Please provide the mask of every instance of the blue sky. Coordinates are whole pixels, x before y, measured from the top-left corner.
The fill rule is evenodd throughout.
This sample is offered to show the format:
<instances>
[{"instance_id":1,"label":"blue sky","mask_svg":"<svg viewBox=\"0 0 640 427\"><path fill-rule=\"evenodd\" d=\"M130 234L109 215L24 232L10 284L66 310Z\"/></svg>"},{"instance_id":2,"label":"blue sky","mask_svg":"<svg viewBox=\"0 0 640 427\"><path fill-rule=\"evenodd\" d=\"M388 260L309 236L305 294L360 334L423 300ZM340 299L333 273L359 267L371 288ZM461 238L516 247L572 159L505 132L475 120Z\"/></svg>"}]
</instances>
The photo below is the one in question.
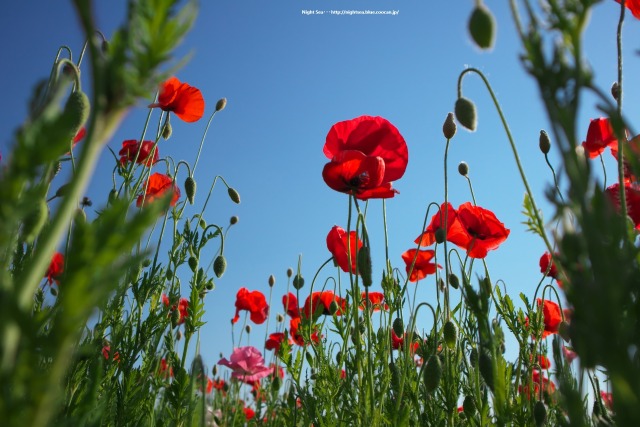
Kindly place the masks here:
<instances>
[{"instance_id":1,"label":"blue sky","mask_svg":"<svg viewBox=\"0 0 640 427\"><path fill-rule=\"evenodd\" d=\"M220 97L228 98L227 108L213 119L196 174L198 185L197 203L202 203L213 176L221 175L241 193L242 204L232 205L222 187L216 187L213 202L206 214L207 222L226 225L230 215L238 215L241 221L231 230L224 247L229 269L206 300L207 314L201 336L203 357L210 366L218 360L218 353L231 353L230 321L234 313L235 292L242 286L268 293L267 278L272 274L276 277L272 314L282 312L281 297L286 291L286 268L295 266L300 253L303 257L303 275L309 279L330 255L324 241L332 225L346 226L347 196L330 190L322 180L324 138L333 123L366 114L384 116L398 128L409 145L409 164L404 177L393 185L401 192L387 203L391 258L395 268L405 269L400 256L419 234L427 204L443 201L443 157L445 141L441 130L446 114L454 108L458 74L468 66L480 68L491 82L509 122L533 190L548 219L553 215L544 199L544 190L552 178L538 149L538 134L548 125L534 82L523 70L518 59L520 49L506 2L486 1L498 20L497 43L490 53L479 51L471 42L465 27L474 2L429 2L414 0L244 0L221 2L201 2L199 18L176 54L193 56L176 77L201 89L207 104L204 120L190 125L173 118L174 136L160 144L160 152L193 163L206 120ZM544 249L543 243L525 230L521 208L524 190L496 112L479 77L466 76L463 93L478 104L479 127L475 134L459 129L449 148L450 200L456 206L470 199L466 182L455 172L461 160L468 161L478 204L495 212L512 232L507 242L486 258L493 280L504 279L511 294L525 293L531 298L540 278L538 260ZM4 40L2 77L5 102L0 104L1 130L0 151L6 155L13 130L24 120L29 92L37 80L48 76L55 52L63 43L79 54L84 39L69 3L34 0L6 4L0 17L0 39ZM616 77L615 34L619 10L617 3L607 0L596 5L586 32L586 55L599 84L606 92ZM629 118L639 117L640 109L633 103L640 91L638 46L640 23L628 13L625 28L625 112ZM373 244L374 277L380 277L384 255L380 200L369 203L368 225ZM109 145L116 152L123 140L139 138L150 100L133 109ZM101 30L109 37L124 18L124 2L97 2L95 15ZM106 149L88 195L99 205L109 191L113 160ZM302 15L302 9L332 9L400 10L397 16L369 16ZM593 97L585 97L579 127L584 139L590 118L598 116ZM433 279L419 283L418 299L435 300ZM264 328L254 328L250 343L263 347ZM557 165L557 154L552 150L551 161ZM215 254L204 254L207 263Z\"/></svg>"}]
</instances>

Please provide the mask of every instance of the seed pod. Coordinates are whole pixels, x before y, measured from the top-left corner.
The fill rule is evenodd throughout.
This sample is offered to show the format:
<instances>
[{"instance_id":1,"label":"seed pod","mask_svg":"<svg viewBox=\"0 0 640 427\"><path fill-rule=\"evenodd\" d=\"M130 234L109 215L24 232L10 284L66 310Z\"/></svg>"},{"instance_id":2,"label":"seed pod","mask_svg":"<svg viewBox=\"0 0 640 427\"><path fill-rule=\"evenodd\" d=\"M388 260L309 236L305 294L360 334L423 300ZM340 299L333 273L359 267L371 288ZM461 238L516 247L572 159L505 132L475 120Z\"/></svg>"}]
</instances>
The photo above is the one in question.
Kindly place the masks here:
<instances>
[{"instance_id":1,"label":"seed pod","mask_svg":"<svg viewBox=\"0 0 640 427\"><path fill-rule=\"evenodd\" d=\"M404 327L402 319L398 317L393 322L393 326L392 324L393 330L394 332L397 337L402 337L404 334Z\"/></svg>"},{"instance_id":2,"label":"seed pod","mask_svg":"<svg viewBox=\"0 0 640 427\"><path fill-rule=\"evenodd\" d=\"M457 127L454 120L454 115L450 112L447 116L445 121L443 125L443 133L446 139L451 139L456 133Z\"/></svg>"},{"instance_id":3,"label":"seed pod","mask_svg":"<svg viewBox=\"0 0 640 427\"><path fill-rule=\"evenodd\" d=\"M367 287L372 284L372 263L369 248L368 246L363 246L358 252L357 258L358 266L358 271L362 279L363 286Z\"/></svg>"},{"instance_id":4,"label":"seed pod","mask_svg":"<svg viewBox=\"0 0 640 427\"><path fill-rule=\"evenodd\" d=\"M233 188L232 187L228 187L228 193L230 198L234 203L239 204L240 202L240 196L238 192Z\"/></svg>"},{"instance_id":5,"label":"seed pod","mask_svg":"<svg viewBox=\"0 0 640 427\"><path fill-rule=\"evenodd\" d=\"M190 176L188 177L187 177L185 181L184 186L186 193L187 199L189 203L193 205L197 186L195 180Z\"/></svg>"},{"instance_id":6,"label":"seed pod","mask_svg":"<svg viewBox=\"0 0 640 427\"><path fill-rule=\"evenodd\" d=\"M453 322L450 320L444 324L443 330L444 340L448 347L451 349L455 348L457 337L457 331L455 326Z\"/></svg>"},{"instance_id":7,"label":"seed pod","mask_svg":"<svg viewBox=\"0 0 640 427\"><path fill-rule=\"evenodd\" d=\"M464 97L460 97L456 101L454 110L456 118L461 125L470 131L475 131L477 123L477 117L475 105L472 101Z\"/></svg>"},{"instance_id":8,"label":"seed pod","mask_svg":"<svg viewBox=\"0 0 640 427\"><path fill-rule=\"evenodd\" d=\"M234 224L238 223L239 218L236 216L232 216L230 219L230 225L236 225Z\"/></svg>"},{"instance_id":9,"label":"seed pod","mask_svg":"<svg viewBox=\"0 0 640 427\"><path fill-rule=\"evenodd\" d=\"M227 99L226 98L222 98L218 100L215 107L215 111L217 112L221 111L225 108L227 103Z\"/></svg>"},{"instance_id":10,"label":"seed pod","mask_svg":"<svg viewBox=\"0 0 640 427\"><path fill-rule=\"evenodd\" d=\"M551 147L550 140L546 131L542 130L540 131L539 142L539 148L543 154L548 154L550 150Z\"/></svg>"},{"instance_id":11,"label":"seed pod","mask_svg":"<svg viewBox=\"0 0 640 427\"><path fill-rule=\"evenodd\" d=\"M535 404L534 409L534 419L537 427L540 427L544 425L546 421L547 417L547 413L546 408L543 402L538 400Z\"/></svg>"},{"instance_id":12,"label":"seed pod","mask_svg":"<svg viewBox=\"0 0 640 427\"><path fill-rule=\"evenodd\" d=\"M489 49L493 46L495 38L495 19L487 7L483 3L477 5L473 11L468 23L468 29L472 38L478 47L482 49Z\"/></svg>"},{"instance_id":13,"label":"seed pod","mask_svg":"<svg viewBox=\"0 0 640 427\"><path fill-rule=\"evenodd\" d=\"M214 259L213 270L216 277L221 278L225 271L227 265L225 257L221 254L221 255L217 256L215 260Z\"/></svg>"},{"instance_id":14,"label":"seed pod","mask_svg":"<svg viewBox=\"0 0 640 427\"><path fill-rule=\"evenodd\" d=\"M194 272L195 272L197 268L198 264L198 260L195 257L191 256L188 260L188 264L193 273Z\"/></svg>"},{"instance_id":15,"label":"seed pod","mask_svg":"<svg viewBox=\"0 0 640 427\"><path fill-rule=\"evenodd\" d=\"M22 233L24 241L29 244L32 243L39 234L46 222L48 217L48 207L45 200L43 199L36 202L34 210L29 213L24 219L22 227Z\"/></svg>"},{"instance_id":16,"label":"seed pod","mask_svg":"<svg viewBox=\"0 0 640 427\"><path fill-rule=\"evenodd\" d=\"M436 243L441 244L443 244L446 239L446 233L444 229L440 227L438 227L435 232L435 237Z\"/></svg>"},{"instance_id":17,"label":"seed pod","mask_svg":"<svg viewBox=\"0 0 640 427\"><path fill-rule=\"evenodd\" d=\"M469 395L467 395L464 399L463 404L463 408L465 415L470 418L475 415L476 411L476 405L473 396Z\"/></svg>"},{"instance_id":18,"label":"seed pod","mask_svg":"<svg viewBox=\"0 0 640 427\"><path fill-rule=\"evenodd\" d=\"M491 355L488 351L481 351L479 357L479 368L480 372L488 387L493 391L494 387L494 380L493 363Z\"/></svg>"},{"instance_id":19,"label":"seed pod","mask_svg":"<svg viewBox=\"0 0 640 427\"><path fill-rule=\"evenodd\" d=\"M428 359L425 367L424 374L425 385L428 392L432 392L436 390L440 382L442 374L442 365L439 357L435 355L431 355Z\"/></svg>"},{"instance_id":20,"label":"seed pod","mask_svg":"<svg viewBox=\"0 0 640 427\"><path fill-rule=\"evenodd\" d=\"M293 287L298 290L302 288L304 285L304 278L299 274L297 274L293 279Z\"/></svg>"}]
</instances>

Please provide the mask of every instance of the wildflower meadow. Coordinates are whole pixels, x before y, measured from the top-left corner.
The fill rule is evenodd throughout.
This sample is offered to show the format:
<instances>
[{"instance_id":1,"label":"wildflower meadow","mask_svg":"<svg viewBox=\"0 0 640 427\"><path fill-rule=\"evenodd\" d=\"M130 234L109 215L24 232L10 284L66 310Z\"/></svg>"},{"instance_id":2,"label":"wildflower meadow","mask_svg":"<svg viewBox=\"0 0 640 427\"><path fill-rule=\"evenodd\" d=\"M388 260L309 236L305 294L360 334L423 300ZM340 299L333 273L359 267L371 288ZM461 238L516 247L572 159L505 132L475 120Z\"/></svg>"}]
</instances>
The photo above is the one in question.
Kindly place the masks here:
<instances>
[{"instance_id":1,"label":"wildflower meadow","mask_svg":"<svg viewBox=\"0 0 640 427\"><path fill-rule=\"evenodd\" d=\"M369 110L339 118L305 140L318 158L297 157L289 170L278 142L288 128L260 126L261 163L284 170L288 182L302 183L303 192L267 179L256 170L239 185L216 168L242 168L251 156L242 150L229 159L218 154L217 127L236 101L203 90L202 82L183 76L193 55L181 45L200 23L197 1L130 0L122 25L105 35L91 0L71 1L85 42L79 47L60 46L41 81L21 101L28 113L16 130L2 128L10 142L0 155L0 425L12 426L640 426L640 137L622 102L637 103L640 94L626 91L627 64L640 62L639 40L624 39L623 25L640 27L640 0L475 1L456 6L469 46L490 58L503 26L513 26L519 65L536 92L534 100L521 99L519 93L497 92L487 67L464 66L447 81L429 83L450 88L447 99L425 96L422 102L444 105L441 116L426 123L437 131L424 158L415 155L414 122ZM246 216L266 216L273 210L304 220L303 228L279 237L293 245L319 228L322 238L311 242L324 259L316 265L302 253L277 265L260 285L235 278L250 275L259 262L251 251L272 255L282 242L265 242L260 231L236 235ZM597 6L614 10L616 20L607 23L617 59L606 65L614 78L608 87L601 86L586 56L584 34ZM490 162L487 175L474 176L474 158L458 159L454 147L463 135L475 144L508 154L509 166ZM500 266L532 244L541 250L529 262L534 274L518 274L518 285L500 276ZM546 115L534 135L522 142L510 128L510 116L526 120L535 101ZM287 206L266 203L237 216L251 184L265 195L286 193ZM411 187L428 187L437 198L417 201L418 211L394 210L394 203ZM318 183L337 205L308 207ZM406 178L413 163L431 174L428 180L413 183ZM478 141L475 132L490 121L498 141ZM416 227L411 239L398 241L397 222ZM334 17L330 19L397 19L403 10L388 17ZM534 146L535 160L520 155L522 145ZM528 160L542 164L541 173L526 173ZM491 170L510 173L509 181L492 180ZM324 14L305 9L300 19L319 19ZM521 197L505 197L510 184L517 183ZM496 21L496 8L508 12L509 22ZM217 32L221 43L244 43ZM226 322L210 323L208 313L220 314ZM256 127L252 117L244 117L242 127ZM119 140L122 127L137 132ZM210 74L229 72L221 62ZM503 109L504 98L516 99L510 109ZM631 55L624 55L623 42L632 46ZM516 210L520 223L507 221ZM583 111L598 111L585 121ZM257 81L270 71L257 70ZM220 354L210 352L213 339Z\"/></svg>"}]
</instances>

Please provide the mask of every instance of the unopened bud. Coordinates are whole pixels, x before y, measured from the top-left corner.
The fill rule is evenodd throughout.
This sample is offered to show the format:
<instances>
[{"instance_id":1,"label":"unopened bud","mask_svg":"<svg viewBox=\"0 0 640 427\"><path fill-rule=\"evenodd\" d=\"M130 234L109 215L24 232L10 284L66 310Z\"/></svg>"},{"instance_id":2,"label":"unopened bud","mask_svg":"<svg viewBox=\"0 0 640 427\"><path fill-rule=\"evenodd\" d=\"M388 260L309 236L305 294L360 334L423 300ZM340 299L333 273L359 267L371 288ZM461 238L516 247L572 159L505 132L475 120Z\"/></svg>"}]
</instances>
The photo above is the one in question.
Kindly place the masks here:
<instances>
[{"instance_id":1,"label":"unopened bud","mask_svg":"<svg viewBox=\"0 0 640 427\"><path fill-rule=\"evenodd\" d=\"M288 268L286 273L288 278L290 278L293 274L293 270L290 268Z\"/></svg>"},{"instance_id":2,"label":"unopened bud","mask_svg":"<svg viewBox=\"0 0 640 427\"><path fill-rule=\"evenodd\" d=\"M162 136L164 140L168 140L172 135L172 126L169 121L168 118L170 116L167 116L167 120L164 125L162 131Z\"/></svg>"},{"instance_id":3,"label":"unopened bud","mask_svg":"<svg viewBox=\"0 0 640 427\"><path fill-rule=\"evenodd\" d=\"M213 280L210 280L206 283L205 288L209 291L210 291L214 289L215 287Z\"/></svg>"},{"instance_id":4,"label":"unopened bud","mask_svg":"<svg viewBox=\"0 0 640 427\"><path fill-rule=\"evenodd\" d=\"M534 407L534 419L537 427L540 427L544 425L547 419L547 413L546 408L543 402L541 401L537 401Z\"/></svg>"},{"instance_id":5,"label":"unopened bud","mask_svg":"<svg viewBox=\"0 0 640 427\"><path fill-rule=\"evenodd\" d=\"M469 171L469 167L467 163L463 161L461 162L460 162L458 166L458 170L459 174L466 177L467 176Z\"/></svg>"},{"instance_id":6,"label":"unopened bud","mask_svg":"<svg viewBox=\"0 0 640 427\"><path fill-rule=\"evenodd\" d=\"M495 20L492 14L484 4L480 3L474 9L468 23L468 30L473 40L480 49L489 49L493 46L495 38Z\"/></svg>"},{"instance_id":7,"label":"unopened bud","mask_svg":"<svg viewBox=\"0 0 640 427\"><path fill-rule=\"evenodd\" d=\"M230 225L236 225L234 224L238 223L238 219L239 220L238 216L232 216L230 219Z\"/></svg>"},{"instance_id":8,"label":"unopened bud","mask_svg":"<svg viewBox=\"0 0 640 427\"><path fill-rule=\"evenodd\" d=\"M294 278L292 283L294 288L298 290L302 288L304 285L304 278L299 274L297 274Z\"/></svg>"},{"instance_id":9,"label":"unopened bud","mask_svg":"<svg viewBox=\"0 0 640 427\"><path fill-rule=\"evenodd\" d=\"M195 272L197 268L198 264L198 260L195 257L191 256L188 260L188 264L193 273L194 272Z\"/></svg>"},{"instance_id":10,"label":"unopened bud","mask_svg":"<svg viewBox=\"0 0 640 427\"><path fill-rule=\"evenodd\" d=\"M227 103L227 99L226 98L222 98L218 100L215 107L215 111L217 112L221 111L225 108Z\"/></svg>"},{"instance_id":11,"label":"unopened bud","mask_svg":"<svg viewBox=\"0 0 640 427\"><path fill-rule=\"evenodd\" d=\"M56 296L57 296L58 292L54 287L50 287L50 291L51 295Z\"/></svg>"},{"instance_id":12,"label":"unopened bud","mask_svg":"<svg viewBox=\"0 0 640 427\"><path fill-rule=\"evenodd\" d=\"M181 330L177 330L176 335L176 340L178 341L182 338L182 334Z\"/></svg>"},{"instance_id":13,"label":"unopened bud","mask_svg":"<svg viewBox=\"0 0 640 427\"><path fill-rule=\"evenodd\" d=\"M476 412L476 405L473 396L469 395L467 395L464 399L463 404L463 408L464 412L468 417L472 417Z\"/></svg>"},{"instance_id":14,"label":"unopened bud","mask_svg":"<svg viewBox=\"0 0 640 427\"><path fill-rule=\"evenodd\" d=\"M438 227L435 232L435 237L436 243L441 244L446 240L446 233L444 229L440 227Z\"/></svg>"},{"instance_id":15,"label":"unopened bud","mask_svg":"<svg viewBox=\"0 0 640 427\"><path fill-rule=\"evenodd\" d=\"M213 269L214 273L216 277L221 278L225 271L227 265L225 257L221 254L214 260Z\"/></svg>"},{"instance_id":16,"label":"unopened bud","mask_svg":"<svg viewBox=\"0 0 640 427\"><path fill-rule=\"evenodd\" d=\"M456 118L461 125L470 131L475 131L477 124L477 117L475 105L472 101L463 97L459 97L456 102L454 110Z\"/></svg>"},{"instance_id":17,"label":"unopened bud","mask_svg":"<svg viewBox=\"0 0 640 427\"><path fill-rule=\"evenodd\" d=\"M403 322L401 318L396 318L393 322L393 331L397 337L403 337L404 333L404 327Z\"/></svg>"},{"instance_id":18,"label":"unopened bud","mask_svg":"<svg viewBox=\"0 0 640 427\"><path fill-rule=\"evenodd\" d=\"M447 116L443 125L443 133L446 139L451 139L456 133L457 127L454 120L454 114L450 112Z\"/></svg>"},{"instance_id":19,"label":"unopened bud","mask_svg":"<svg viewBox=\"0 0 640 427\"><path fill-rule=\"evenodd\" d=\"M187 199L189 203L193 205L197 186L195 181L193 177L189 176L190 177L187 177L185 181L184 186L186 193Z\"/></svg>"},{"instance_id":20,"label":"unopened bud","mask_svg":"<svg viewBox=\"0 0 640 427\"><path fill-rule=\"evenodd\" d=\"M358 272L362 279L363 286L367 287L372 284L372 262L368 245L363 247L358 251L357 258L358 266L357 264Z\"/></svg>"},{"instance_id":21,"label":"unopened bud","mask_svg":"<svg viewBox=\"0 0 640 427\"><path fill-rule=\"evenodd\" d=\"M619 90L619 86L618 82L614 82L611 87L611 93L613 97L616 101L619 99L620 92Z\"/></svg>"},{"instance_id":22,"label":"unopened bud","mask_svg":"<svg viewBox=\"0 0 640 427\"><path fill-rule=\"evenodd\" d=\"M218 370L217 365L213 365L212 369L212 373L213 377L216 377L218 372Z\"/></svg>"},{"instance_id":23,"label":"unopened bud","mask_svg":"<svg viewBox=\"0 0 640 427\"><path fill-rule=\"evenodd\" d=\"M539 143L539 147L542 153L544 154L548 154L550 150L551 147L550 140L546 131L542 130L540 132Z\"/></svg>"},{"instance_id":24,"label":"unopened bud","mask_svg":"<svg viewBox=\"0 0 640 427\"><path fill-rule=\"evenodd\" d=\"M458 289L459 287L459 280L457 276L455 274L451 273L450 274L448 280L450 286L454 288L454 289Z\"/></svg>"},{"instance_id":25,"label":"unopened bud","mask_svg":"<svg viewBox=\"0 0 640 427\"><path fill-rule=\"evenodd\" d=\"M245 328L246 333L249 334L251 333L251 327L250 325L246 325Z\"/></svg>"},{"instance_id":26,"label":"unopened bud","mask_svg":"<svg viewBox=\"0 0 640 427\"><path fill-rule=\"evenodd\" d=\"M281 314L277 314L276 317L276 321L279 323L284 321L284 316Z\"/></svg>"},{"instance_id":27,"label":"unopened bud","mask_svg":"<svg viewBox=\"0 0 640 427\"><path fill-rule=\"evenodd\" d=\"M437 355L433 354L428 359L424 371L424 376L425 386L428 392L432 392L436 390L440 382L442 375L442 365L440 359Z\"/></svg>"},{"instance_id":28,"label":"unopened bud","mask_svg":"<svg viewBox=\"0 0 640 427\"><path fill-rule=\"evenodd\" d=\"M118 192L116 189L112 189L109 193L108 198L108 204L113 204L117 198L118 196Z\"/></svg>"},{"instance_id":29,"label":"unopened bud","mask_svg":"<svg viewBox=\"0 0 640 427\"><path fill-rule=\"evenodd\" d=\"M457 330L453 322L450 320L444 324L443 330L444 340L448 347L451 349L455 348L457 337Z\"/></svg>"},{"instance_id":30,"label":"unopened bud","mask_svg":"<svg viewBox=\"0 0 640 427\"><path fill-rule=\"evenodd\" d=\"M228 194L230 198L234 203L239 204L240 204L240 196L238 192L233 188L232 187L228 187Z\"/></svg>"},{"instance_id":31,"label":"unopened bud","mask_svg":"<svg viewBox=\"0 0 640 427\"><path fill-rule=\"evenodd\" d=\"M269 287L273 287L275 284L275 277L272 275L270 275L268 279L268 283Z\"/></svg>"}]
</instances>

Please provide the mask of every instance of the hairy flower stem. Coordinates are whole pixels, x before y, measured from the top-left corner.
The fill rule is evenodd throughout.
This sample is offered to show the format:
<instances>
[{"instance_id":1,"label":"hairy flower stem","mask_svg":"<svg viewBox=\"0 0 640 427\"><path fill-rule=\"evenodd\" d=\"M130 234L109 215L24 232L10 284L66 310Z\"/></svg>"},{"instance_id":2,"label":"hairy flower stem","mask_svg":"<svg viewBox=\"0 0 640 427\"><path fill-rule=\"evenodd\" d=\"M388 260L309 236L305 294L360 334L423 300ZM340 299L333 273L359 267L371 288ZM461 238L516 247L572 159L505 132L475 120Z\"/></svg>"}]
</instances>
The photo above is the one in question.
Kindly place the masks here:
<instances>
[{"instance_id":1,"label":"hairy flower stem","mask_svg":"<svg viewBox=\"0 0 640 427\"><path fill-rule=\"evenodd\" d=\"M450 143L450 138L447 138L444 155L444 204L445 208L444 213L443 227L445 232L444 246L445 276L445 284L443 292L444 294L444 317L443 324L450 319L449 287L449 276L450 274L448 256L448 239L446 235L448 231L448 161L448 151ZM436 272L437 270L437 263L436 265ZM440 214L442 215L442 210Z\"/></svg>"},{"instance_id":2,"label":"hairy flower stem","mask_svg":"<svg viewBox=\"0 0 640 427\"><path fill-rule=\"evenodd\" d=\"M465 75L470 72L476 73L481 78L489 92L495 107L498 113L508 138L521 179L525 187L526 192L530 199L533 209L535 218L540 228L544 230L544 224L540 214L520 160L518 152L512 135L503 112L490 84L487 79L481 71L475 68L468 68L461 72L458 81L458 95L461 96L462 80ZM542 237L549 252L553 252L553 248L546 234L542 234Z\"/></svg>"},{"instance_id":3,"label":"hairy flower stem","mask_svg":"<svg viewBox=\"0 0 640 427\"><path fill-rule=\"evenodd\" d=\"M205 128L199 147L193 168L193 173L195 173L196 167L197 167L201 152L202 148L208 132L209 128L214 117L218 110L215 110L210 117Z\"/></svg>"},{"instance_id":4,"label":"hairy flower stem","mask_svg":"<svg viewBox=\"0 0 640 427\"><path fill-rule=\"evenodd\" d=\"M618 86L617 107L618 116L621 117L622 113L623 91L623 75L622 36L622 30L625 13L625 0L622 0L620 7L621 11L616 34L617 58L617 82ZM619 188L620 210L625 216L627 212L627 207L626 194L624 182L624 153L623 144L627 142L622 138L618 138L617 144L618 154L617 158L618 162L618 176ZM624 233L627 237L627 241L633 241L627 226L626 221L621 221Z\"/></svg>"}]
</instances>

